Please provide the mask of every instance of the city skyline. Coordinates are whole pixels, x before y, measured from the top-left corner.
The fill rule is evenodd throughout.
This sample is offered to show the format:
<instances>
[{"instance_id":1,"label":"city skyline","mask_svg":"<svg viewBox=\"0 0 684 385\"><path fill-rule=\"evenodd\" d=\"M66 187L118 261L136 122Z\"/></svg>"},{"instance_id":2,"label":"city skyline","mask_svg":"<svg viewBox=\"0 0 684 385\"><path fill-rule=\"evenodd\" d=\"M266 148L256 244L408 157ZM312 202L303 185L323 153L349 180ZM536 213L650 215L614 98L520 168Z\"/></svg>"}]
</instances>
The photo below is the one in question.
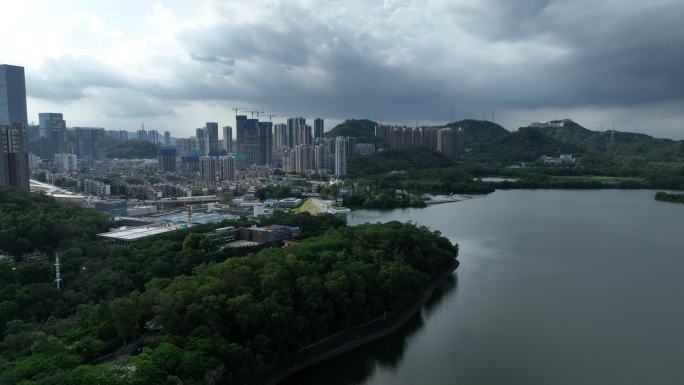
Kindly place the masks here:
<instances>
[{"instance_id":1,"label":"city skyline","mask_svg":"<svg viewBox=\"0 0 684 385\"><path fill-rule=\"evenodd\" d=\"M79 0L58 6L46 1L13 2L4 6L9 30L23 30L20 35L0 37L5 62L26 67L30 122L41 112L60 111L71 125L135 130L141 121L161 131L168 130L176 137L188 135L198 122L213 121L233 126L231 108L238 106L277 114L272 123L281 123L289 116L324 117L331 127L345 118L366 118L401 124L433 124L466 118L491 119L511 130L534 121L571 118L594 130L609 129L613 122L622 131L637 131L661 137L684 138L684 101L678 69L682 63L678 48L684 44L674 32L684 11L684 6L673 1L602 3L587 1L539 1L510 4L499 0L438 2L394 1L374 2L353 1L331 8L315 0L256 2L206 0L194 3L133 1L103 5ZM29 16L36 21L30 30L12 26ZM606 22L612 33L600 34Z\"/></svg>"}]
</instances>

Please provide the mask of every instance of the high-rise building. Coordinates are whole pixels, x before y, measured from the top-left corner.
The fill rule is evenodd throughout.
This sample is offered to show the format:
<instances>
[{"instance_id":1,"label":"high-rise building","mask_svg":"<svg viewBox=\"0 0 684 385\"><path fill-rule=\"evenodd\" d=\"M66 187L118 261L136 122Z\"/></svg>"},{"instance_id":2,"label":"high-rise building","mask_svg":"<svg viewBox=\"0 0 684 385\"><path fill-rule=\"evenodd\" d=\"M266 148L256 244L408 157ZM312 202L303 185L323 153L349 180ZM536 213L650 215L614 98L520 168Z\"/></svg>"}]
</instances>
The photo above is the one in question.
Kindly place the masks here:
<instances>
[{"instance_id":1,"label":"high-rise building","mask_svg":"<svg viewBox=\"0 0 684 385\"><path fill-rule=\"evenodd\" d=\"M460 127L456 130L450 127L439 129L437 139L437 151L449 156L452 156L456 154L464 151L464 134L462 129Z\"/></svg>"},{"instance_id":2,"label":"high-rise building","mask_svg":"<svg viewBox=\"0 0 684 385\"><path fill-rule=\"evenodd\" d=\"M314 146L314 165L316 170L321 171L326 170L324 171L329 171L331 167L330 166L330 156L329 147L323 143L319 143Z\"/></svg>"},{"instance_id":3,"label":"high-rise building","mask_svg":"<svg viewBox=\"0 0 684 385\"><path fill-rule=\"evenodd\" d=\"M168 147L171 146L171 135L170 131L164 131L164 146Z\"/></svg>"},{"instance_id":4,"label":"high-rise building","mask_svg":"<svg viewBox=\"0 0 684 385\"><path fill-rule=\"evenodd\" d=\"M98 160L102 160L105 158L104 143L104 139L105 133L103 128L79 127L73 128L76 132L76 152L79 158L86 162L90 162Z\"/></svg>"},{"instance_id":5,"label":"high-rise building","mask_svg":"<svg viewBox=\"0 0 684 385\"><path fill-rule=\"evenodd\" d=\"M0 186L12 185L25 190L29 190L29 159L26 147L26 128L20 123L14 123L10 125L6 124L0 124Z\"/></svg>"},{"instance_id":6,"label":"high-rise building","mask_svg":"<svg viewBox=\"0 0 684 385\"><path fill-rule=\"evenodd\" d=\"M192 149L191 146L191 141L190 139L182 138L178 138L175 142L175 146L177 150L177 155L182 157L190 154Z\"/></svg>"},{"instance_id":7,"label":"high-rise building","mask_svg":"<svg viewBox=\"0 0 684 385\"><path fill-rule=\"evenodd\" d=\"M159 138L159 132L156 130L149 130L147 133L147 141L154 144L158 144L160 143Z\"/></svg>"},{"instance_id":8,"label":"high-rise building","mask_svg":"<svg viewBox=\"0 0 684 385\"><path fill-rule=\"evenodd\" d=\"M377 125L375 129L375 136L384 139L390 148L396 148L408 145L421 145L436 151L438 150L438 134L442 127L423 127L419 128L415 127L384 125Z\"/></svg>"},{"instance_id":9,"label":"high-rise building","mask_svg":"<svg viewBox=\"0 0 684 385\"><path fill-rule=\"evenodd\" d=\"M8 65L0 65L0 124L5 125L20 124L25 130L28 126L26 100L25 76L23 67ZM22 135L26 138L26 132Z\"/></svg>"},{"instance_id":10,"label":"high-rise building","mask_svg":"<svg viewBox=\"0 0 684 385\"><path fill-rule=\"evenodd\" d=\"M311 126L309 125L304 125L300 132L300 140L301 144L304 144L308 145L312 144L313 140L313 131Z\"/></svg>"},{"instance_id":11,"label":"high-rise building","mask_svg":"<svg viewBox=\"0 0 684 385\"><path fill-rule=\"evenodd\" d=\"M212 156L202 156L199 158L200 168L200 176L203 181L212 181L210 182L216 181L217 175L217 158Z\"/></svg>"},{"instance_id":12,"label":"high-rise building","mask_svg":"<svg viewBox=\"0 0 684 385\"><path fill-rule=\"evenodd\" d=\"M218 158L218 175L220 181L226 181L235 180L235 160L233 156L222 156Z\"/></svg>"},{"instance_id":13,"label":"high-rise building","mask_svg":"<svg viewBox=\"0 0 684 385\"><path fill-rule=\"evenodd\" d=\"M392 128L388 125L376 124L375 129L375 136L383 139L388 140L390 133L390 128Z\"/></svg>"},{"instance_id":14,"label":"high-rise building","mask_svg":"<svg viewBox=\"0 0 684 385\"><path fill-rule=\"evenodd\" d=\"M224 143L223 150L224 150L228 153L232 153L234 152L233 147L233 133L232 135L233 130L231 126L224 126L223 129L223 139Z\"/></svg>"},{"instance_id":15,"label":"high-rise building","mask_svg":"<svg viewBox=\"0 0 684 385\"><path fill-rule=\"evenodd\" d=\"M40 126L38 125L30 124L27 128L27 135L28 141L34 141L40 137Z\"/></svg>"},{"instance_id":16,"label":"high-rise building","mask_svg":"<svg viewBox=\"0 0 684 385\"><path fill-rule=\"evenodd\" d=\"M259 148L259 127L257 119L245 119L243 126L243 134L242 149L241 153L245 155L245 160L248 165L256 164L257 163Z\"/></svg>"},{"instance_id":17,"label":"high-rise building","mask_svg":"<svg viewBox=\"0 0 684 385\"><path fill-rule=\"evenodd\" d=\"M247 116L243 115L236 115L235 119L236 121L236 129L237 151L240 154L245 154L244 145L245 147L246 137L245 128L247 120Z\"/></svg>"},{"instance_id":18,"label":"high-rise building","mask_svg":"<svg viewBox=\"0 0 684 385\"><path fill-rule=\"evenodd\" d=\"M206 155L207 153L207 141L206 130L203 128L197 128L196 130L197 150L201 155Z\"/></svg>"},{"instance_id":19,"label":"high-rise building","mask_svg":"<svg viewBox=\"0 0 684 385\"><path fill-rule=\"evenodd\" d=\"M23 67L8 65L0 65L0 185L12 185L25 190L29 190L29 177L30 173L27 146L27 128L28 124L26 101L25 75Z\"/></svg>"},{"instance_id":20,"label":"high-rise building","mask_svg":"<svg viewBox=\"0 0 684 385\"><path fill-rule=\"evenodd\" d=\"M128 132L125 130L106 130L106 136L107 136L116 140L123 141L127 141L128 139Z\"/></svg>"},{"instance_id":21,"label":"high-rise building","mask_svg":"<svg viewBox=\"0 0 684 385\"><path fill-rule=\"evenodd\" d=\"M148 138L147 131L143 129L137 130L137 140L142 141L148 141Z\"/></svg>"},{"instance_id":22,"label":"high-rise building","mask_svg":"<svg viewBox=\"0 0 684 385\"><path fill-rule=\"evenodd\" d=\"M189 155L181 157L181 172L188 174L192 174L198 172L200 169L200 158L196 155Z\"/></svg>"},{"instance_id":23,"label":"high-rise building","mask_svg":"<svg viewBox=\"0 0 684 385\"><path fill-rule=\"evenodd\" d=\"M422 144L427 147L435 151L437 150L438 133L439 129L438 127L423 127L421 136L422 138Z\"/></svg>"},{"instance_id":24,"label":"high-rise building","mask_svg":"<svg viewBox=\"0 0 684 385\"><path fill-rule=\"evenodd\" d=\"M356 156L361 155L367 155L371 154L375 152L375 145L372 143L358 143L356 144L355 145L355 149L354 153Z\"/></svg>"},{"instance_id":25,"label":"high-rise building","mask_svg":"<svg viewBox=\"0 0 684 385\"><path fill-rule=\"evenodd\" d=\"M289 172L294 172L296 164L296 154L294 149L288 147L284 147L282 157L282 167L284 171Z\"/></svg>"},{"instance_id":26,"label":"high-rise building","mask_svg":"<svg viewBox=\"0 0 684 385\"><path fill-rule=\"evenodd\" d=\"M158 172L176 172L176 165L177 151L175 147L161 147L158 152Z\"/></svg>"},{"instance_id":27,"label":"high-rise building","mask_svg":"<svg viewBox=\"0 0 684 385\"><path fill-rule=\"evenodd\" d=\"M32 171L39 169L43 165L43 161L42 158L32 153L29 153L28 158L29 169L31 173Z\"/></svg>"},{"instance_id":28,"label":"high-rise building","mask_svg":"<svg viewBox=\"0 0 684 385\"><path fill-rule=\"evenodd\" d=\"M66 152L65 134L66 128L66 123L61 113L39 113L40 147L41 158L50 160L53 159L55 154Z\"/></svg>"},{"instance_id":29,"label":"high-rise building","mask_svg":"<svg viewBox=\"0 0 684 385\"><path fill-rule=\"evenodd\" d=\"M283 123L273 125L274 137L274 150L281 150L285 148L289 147L287 139L287 125Z\"/></svg>"},{"instance_id":30,"label":"high-rise building","mask_svg":"<svg viewBox=\"0 0 684 385\"><path fill-rule=\"evenodd\" d=\"M347 175L348 148L349 142L348 138L338 136L335 140L335 162L334 169L335 175L339 177L343 177Z\"/></svg>"},{"instance_id":31,"label":"high-rise building","mask_svg":"<svg viewBox=\"0 0 684 385\"><path fill-rule=\"evenodd\" d=\"M204 154L204 152L200 145L201 143L199 139L195 137L189 137L188 140L190 152L190 154L194 155L199 156Z\"/></svg>"},{"instance_id":32,"label":"high-rise building","mask_svg":"<svg viewBox=\"0 0 684 385\"><path fill-rule=\"evenodd\" d=\"M310 172L315 169L314 158L314 147L311 145L299 145L295 146L293 150L295 154L294 157L294 171L298 173L306 173Z\"/></svg>"},{"instance_id":33,"label":"high-rise building","mask_svg":"<svg viewBox=\"0 0 684 385\"><path fill-rule=\"evenodd\" d=\"M273 135L272 122L260 122L256 119L248 119L244 116L238 115L236 119L237 136L238 150L239 154L244 156L246 164L267 165L271 163L272 159Z\"/></svg>"},{"instance_id":34,"label":"high-rise building","mask_svg":"<svg viewBox=\"0 0 684 385\"><path fill-rule=\"evenodd\" d=\"M211 155L216 155L219 151L219 142L218 127L218 123L214 122L207 122L204 129L206 140L206 154Z\"/></svg>"},{"instance_id":35,"label":"high-rise building","mask_svg":"<svg viewBox=\"0 0 684 385\"><path fill-rule=\"evenodd\" d=\"M302 117L298 117L294 118L287 118L287 142L289 147L293 147L297 145L304 144L311 144L312 141L311 136L311 127L306 125L306 120Z\"/></svg>"},{"instance_id":36,"label":"high-rise building","mask_svg":"<svg viewBox=\"0 0 684 385\"><path fill-rule=\"evenodd\" d=\"M56 167L63 171L76 171L78 167L78 160L77 156L73 154L63 153L58 153L60 154L55 154L54 159L54 163Z\"/></svg>"},{"instance_id":37,"label":"high-rise building","mask_svg":"<svg viewBox=\"0 0 684 385\"><path fill-rule=\"evenodd\" d=\"M255 163L258 165L267 165L271 164L272 160L273 140L273 131L271 122L258 122L258 151L257 158Z\"/></svg>"},{"instance_id":38,"label":"high-rise building","mask_svg":"<svg viewBox=\"0 0 684 385\"><path fill-rule=\"evenodd\" d=\"M465 133L463 129L464 128L459 127L456 132L456 142L455 144L457 153L464 153L465 151Z\"/></svg>"},{"instance_id":39,"label":"high-rise building","mask_svg":"<svg viewBox=\"0 0 684 385\"><path fill-rule=\"evenodd\" d=\"M314 139L319 138L323 138L324 136L324 120L321 118L316 118L314 121Z\"/></svg>"}]
</instances>

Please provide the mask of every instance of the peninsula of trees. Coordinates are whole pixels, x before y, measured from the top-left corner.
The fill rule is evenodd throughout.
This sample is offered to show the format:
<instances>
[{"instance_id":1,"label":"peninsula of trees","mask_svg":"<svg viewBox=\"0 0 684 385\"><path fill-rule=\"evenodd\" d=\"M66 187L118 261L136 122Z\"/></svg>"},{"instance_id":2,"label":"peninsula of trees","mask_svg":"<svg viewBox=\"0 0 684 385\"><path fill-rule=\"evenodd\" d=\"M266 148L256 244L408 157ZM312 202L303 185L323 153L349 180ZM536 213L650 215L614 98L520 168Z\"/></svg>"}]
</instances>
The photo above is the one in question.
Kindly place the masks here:
<instances>
[{"instance_id":1,"label":"peninsula of trees","mask_svg":"<svg viewBox=\"0 0 684 385\"><path fill-rule=\"evenodd\" d=\"M659 201L671 202L676 203L680 203L684 204L684 194L671 194L664 192L657 192L655 195L655 199Z\"/></svg>"}]
</instances>

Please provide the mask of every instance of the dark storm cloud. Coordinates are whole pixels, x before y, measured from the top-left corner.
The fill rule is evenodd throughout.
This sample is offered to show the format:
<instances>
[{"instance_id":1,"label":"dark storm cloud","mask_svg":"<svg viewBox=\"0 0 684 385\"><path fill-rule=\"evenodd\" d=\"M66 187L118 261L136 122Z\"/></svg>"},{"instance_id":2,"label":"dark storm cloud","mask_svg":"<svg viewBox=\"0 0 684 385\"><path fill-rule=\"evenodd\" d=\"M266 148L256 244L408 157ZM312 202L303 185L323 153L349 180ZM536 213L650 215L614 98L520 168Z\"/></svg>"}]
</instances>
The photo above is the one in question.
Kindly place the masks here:
<instances>
[{"instance_id":1,"label":"dark storm cloud","mask_svg":"<svg viewBox=\"0 0 684 385\"><path fill-rule=\"evenodd\" d=\"M205 89L180 91L186 96L223 98L230 96L275 108L314 108L340 114L392 115L402 118L440 113L451 104L464 111L480 108L527 108L555 106L617 105L683 99L683 78L679 73L684 61L684 28L679 25L684 18L684 6L676 3L655 3L648 7L629 2L613 5L583 1L578 2L541 0L516 2L491 0L484 2L485 7L446 6L444 11L452 12L457 29L434 31L444 39L453 39L460 54L450 56L439 53L441 46L434 41L402 41L399 35L379 31L363 34L330 20L323 22L304 9L281 13L278 19L239 25L228 23L197 31L187 38L188 49L201 55L217 55L234 59L237 65L231 84L224 88L219 84L205 84ZM545 56L542 51L519 52L526 60L515 59L492 62L471 55L467 46L457 44L461 33L472 33L485 44L537 45L559 49L563 54ZM432 56L423 54L404 63L393 64L377 52L386 48L393 49L405 48L411 52L435 52ZM306 72L309 67L324 74L306 79L291 75L296 68ZM219 70L223 64L198 69L208 71ZM451 60L460 60L468 66L453 66ZM260 70L248 70L246 66L255 66Z\"/></svg>"},{"instance_id":2,"label":"dark storm cloud","mask_svg":"<svg viewBox=\"0 0 684 385\"><path fill-rule=\"evenodd\" d=\"M622 104L642 103L680 99L684 97L684 78L680 75L684 63L684 28L681 23L684 18L684 5L672 3L613 17L607 12L592 20L592 24L575 31L566 26L563 37L576 48L576 52L571 59L563 63L556 75L567 74L566 80L573 97L558 102L567 104L576 104L580 103L595 104L611 103Z\"/></svg>"},{"instance_id":3,"label":"dark storm cloud","mask_svg":"<svg viewBox=\"0 0 684 385\"><path fill-rule=\"evenodd\" d=\"M373 48L368 45L370 37L355 32L344 25L318 20L306 10L287 8L281 12L277 23L263 22L237 26L227 22L189 34L183 39L196 58L217 55L234 59L235 74L218 83L212 74L221 72L226 66L219 61L197 60L201 64L184 73L173 93L163 88L157 90L159 97L167 94L186 99L236 99L277 111L300 111L304 109L321 114L371 113L375 115L392 114L395 109L410 109L415 112L421 108L416 105L416 98L425 102L446 96L438 76L422 70L422 66L412 67L387 64L378 58Z\"/></svg>"},{"instance_id":4,"label":"dark storm cloud","mask_svg":"<svg viewBox=\"0 0 684 385\"><path fill-rule=\"evenodd\" d=\"M126 81L100 63L61 59L56 70L34 81L33 96L55 99L81 98L89 87L126 88L155 99L176 103L191 101L237 101L278 113L318 114L340 118L351 116L387 117L395 120L442 119L455 107L457 116L493 109L572 108L633 105L684 100L684 77L680 76L684 61L684 2L658 0L607 2L583 0L530 0L526 1L484 0L480 2L450 1L385 1L384 6L362 2L319 3L274 1L258 17L245 21L225 10L224 20L183 31L178 38L189 59L169 62L163 67L172 73L173 82L151 78Z\"/></svg>"},{"instance_id":5,"label":"dark storm cloud","mask_svg":"<svg viewBox=\"0 0 684 385\"><path fill-rule=\"evenodd\" d=\"M546 80L551 87L537 97L507 100L507 105L524 107L549 106L576 106L643 103L682 99L684 82L681 71L684 60L684 29L680 23L684 18L684 4L672 2L637 3L628 1L613 4L582 1L534 1L526 6L515 3L522 11L509 9L499 20L496 39L533 40L537 37L552 42L570 51L563 59L546 61L540 58L544 65L528 75L521 74L522 80L532 80L531 84L538 84Z\"/></svg>"}]
</instances>

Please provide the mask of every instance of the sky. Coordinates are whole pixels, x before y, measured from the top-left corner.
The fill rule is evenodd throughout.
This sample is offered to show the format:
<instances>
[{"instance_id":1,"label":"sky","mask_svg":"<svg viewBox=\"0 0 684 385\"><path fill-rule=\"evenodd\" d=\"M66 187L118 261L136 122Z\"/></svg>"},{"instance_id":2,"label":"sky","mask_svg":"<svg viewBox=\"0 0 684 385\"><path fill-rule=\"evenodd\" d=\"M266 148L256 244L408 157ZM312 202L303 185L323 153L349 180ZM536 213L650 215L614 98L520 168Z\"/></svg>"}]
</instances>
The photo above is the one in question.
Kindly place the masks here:
<instances>
[{"instance_id":1,"label":"sky","mask_svg":"<svg viewBox=\"0 0 684 385\"><path fill-rule=\"evenodd\" d=\"M438 124L465 118L491 119L511 130L534 121L570 118L590 129L619 129L684 140L684 0L395 0L373 1L349 0L188 0L184 1L0 0L4 33L0 34L0 62L26 67L29 121L37 121L38 112L63 112L69 126L92 126L135 131L144 121L145 127L171 131L174 136L189 136L208 120L234 126L234 107L274 114L274 123L291 116L326 117L326 129L347 118L365 118L397 124Z\"/></svg>"}]
</instances>

